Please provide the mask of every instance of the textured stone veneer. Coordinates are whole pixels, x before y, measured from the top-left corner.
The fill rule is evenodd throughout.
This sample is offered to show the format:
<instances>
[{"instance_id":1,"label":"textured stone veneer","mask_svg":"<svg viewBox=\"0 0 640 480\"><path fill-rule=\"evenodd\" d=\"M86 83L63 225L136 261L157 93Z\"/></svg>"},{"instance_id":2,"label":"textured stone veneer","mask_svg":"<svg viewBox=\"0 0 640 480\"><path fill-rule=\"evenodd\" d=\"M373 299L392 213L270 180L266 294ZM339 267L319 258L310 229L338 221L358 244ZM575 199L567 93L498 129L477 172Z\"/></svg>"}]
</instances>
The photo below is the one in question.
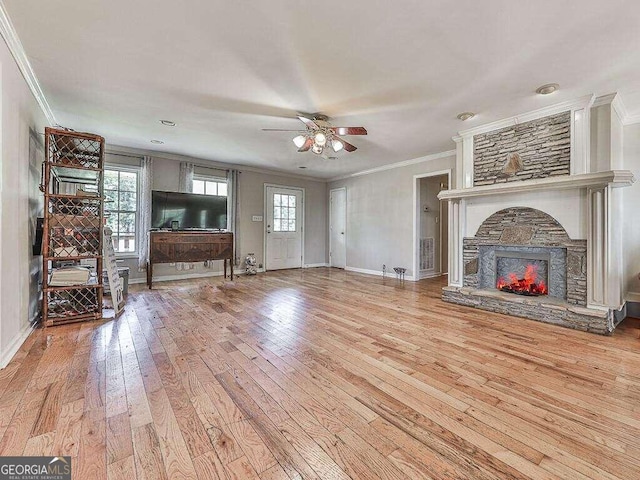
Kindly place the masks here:
<instances>
[{"instance_id":1,"label":"textured stone veneer","mask_svg":"<svg viewBox=\"0 0 640 480\"><path fill-rule=\"evenodd\" d=\"M616 324L614 313L610 310L601 311L567 304L548 297L525 297L502 292L495 290L480 290L464 287L444 287L442 299L448 302L503 314L522 317L584 331L607 335L612 333Z\"/></svg>"},{"instance_id":2,"label":"textured stone veneer","mask_svg":"<svg viewBox=\"0 0 640 480\"><path fill-rule=\"evenodd\" d=\"M551 273L553 284L553 296L560 298L573 305L587 306L587 247L586 240L572 240L561 225L553 217L536 209L524 207L511 207L495 213L485 220L478 230L475 237L463 239L464 278L463 286L474 288L492 288L487 285L488 273L479 276L480 254L488 255L499 246L504 250L528 249L533 253L548 251L550 257ZM556 284L563 281L563 275L566 279L566 286L563 290ZM491 258L485 258L486 265L490 265Z\"/></svg>"},{"instance_id":3,"label":"textured stone veneer","mask_svg":"<svg viewBox=\"0 0 640 480\"><path fill-rule=\"evenodd\" d=\"M571 132L571 116L569 111L512 126L487 133L474 136L474 186L488 185L498 183L544 178L552 176L570 175ZM510 154L518 154L521 162L511 162L511 166L520 165L522 170L507 168L505 174L505 167L510 160Z\"/></svg>"},{"instance_id":4,"label":"textured stone veneer","mask_svg":"<svg viewBox=\"0 0 640 480\"><path fill-rule=\"evenodd\" d=\"M509 315L519 316L581 330L603 334L610 334L615 327L613 311L587 308L587 240L572 240L561 225L551 216L541 211L526 207L511 207L495 213L485 220L479 228L474 238L463 238L464 278L462 287L450 286L444 288L442 297L444 301ZM534 258L544 258L547 263L550 286L550 295L535 297L524 297L495 289L496 253L502 252L522 252L524 259L528 255ZM479 273L480 267L484 266L484 273Z\"/></svg>"}]
</instances>

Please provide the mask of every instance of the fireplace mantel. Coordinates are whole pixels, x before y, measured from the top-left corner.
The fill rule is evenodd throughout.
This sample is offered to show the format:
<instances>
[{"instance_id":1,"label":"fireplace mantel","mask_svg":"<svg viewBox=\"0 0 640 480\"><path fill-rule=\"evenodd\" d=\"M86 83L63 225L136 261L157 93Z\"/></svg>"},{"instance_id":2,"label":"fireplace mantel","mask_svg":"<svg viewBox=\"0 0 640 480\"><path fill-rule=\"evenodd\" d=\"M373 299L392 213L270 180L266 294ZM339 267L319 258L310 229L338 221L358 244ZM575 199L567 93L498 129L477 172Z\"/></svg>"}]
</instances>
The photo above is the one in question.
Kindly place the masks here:
<instances>
[{"instance_id":1,"label":"fireplace mantel","mask_svg":"<svg viewBox=\"0 0 640 480\"><path fill-rule=\"evenodd\" d=\"M465 257L465 240L474 239L481 226L478 222L508 208L526 208L538 210L556 220L574 241L583 243L580 265L572 260L572 268L581 267L564 310L557 310L557 305L541 308L537 319L602 333L611 333L624 306L622 227L624 223L621 207L622 189L637 181L632 172L624 169L622 123L617 94L598 98L585 97L461 132L456 137L456 172L452 183L455 189L443 191L438 195L439 199L448 201L449 237L449 259L448 286L443 293L446 300L489 310L522 315L536 308L511 308L509 298L518 297L510 293L499 296L489 296L476 292L469 279L474 260ZM509 157L513 152L529 156L529 167L507 172ZM540 167L532 168L533 159L539 159ZM581 310L572 310L577 298ZM566 162L567 148L570 148L568 166ZM520 124L525 125L519 129L509 127ZM550 222L542 220L545 229Z\"/></svg>"},{"instance_id":2,"label":"fireplace mantel","mask_svg":"<svg viewBox=\"0 0 640 480\"><path fill-rule=\"evenodd\" d=\"M610 186L615 187L623 187L632 185L635 181L633 173L628 170L612 170L603 172L554 177L519 182L505 183L452 190L445 190L439 193L438 198L442 200L451 200L492 195L496 195L540 191L573 189L578 188L589 188Z\"/></svg>"}]
</instances>

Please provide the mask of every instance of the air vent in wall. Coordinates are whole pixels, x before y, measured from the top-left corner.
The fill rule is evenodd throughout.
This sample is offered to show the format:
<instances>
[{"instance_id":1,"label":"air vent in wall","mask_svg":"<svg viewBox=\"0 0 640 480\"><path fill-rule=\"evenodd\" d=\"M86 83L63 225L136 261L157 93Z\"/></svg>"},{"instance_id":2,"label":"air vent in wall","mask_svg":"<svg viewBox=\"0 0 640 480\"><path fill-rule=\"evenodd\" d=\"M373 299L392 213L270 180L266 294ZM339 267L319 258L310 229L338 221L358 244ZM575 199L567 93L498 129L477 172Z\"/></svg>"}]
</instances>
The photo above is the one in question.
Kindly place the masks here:
<instances>
[{"instance_id":1,"label":"air vent in wall","mask_svg":"<svg viewBox=\"0 0 640 480\"><path fill-rule=\"evenodd\" d=\"M429 237L420 239L420 270L434 270L435 246L435 242L433 237Z\"/></svg>"}]
</instances>

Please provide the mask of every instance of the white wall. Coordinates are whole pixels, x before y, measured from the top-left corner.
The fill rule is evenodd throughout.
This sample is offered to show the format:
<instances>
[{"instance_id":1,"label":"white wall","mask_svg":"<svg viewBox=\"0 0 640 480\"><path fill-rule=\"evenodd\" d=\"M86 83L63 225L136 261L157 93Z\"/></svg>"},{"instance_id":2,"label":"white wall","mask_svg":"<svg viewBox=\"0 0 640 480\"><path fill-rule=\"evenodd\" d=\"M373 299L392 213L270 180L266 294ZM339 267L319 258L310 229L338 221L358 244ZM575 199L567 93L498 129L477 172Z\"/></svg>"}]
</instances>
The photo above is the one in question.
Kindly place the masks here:
<instances>
[{"instance_id":1,"label":"white wall","mask_svg":"<svg viewBox=\"0 0 640 480\"><path fill-rule=\"evenodd\" d=\"M34 214L41 209L42 198L34 184L38 182L42 151L37 145L43 139L33 140L31 130L35 138L44 131L46 120L20 72L4 41L0 41L1 97L2 118L0 128L1 132L0 165L0 367L4 367L17 350L30 330L30 309L32 314L37 307L39 292L34 284L38 278L40 257L33 257L31 250ZM32 163L30 167L30 144Z\"/></svg>"},{"instance_id":2,"label":"white wall","mask_svg":"<svg viewBox=\"0 0 640 480\"><path fill-rule=\"evenodd\" d=\"M238 168L241 172L239 179L239 211L240 219L239 250L237 254L242 262L248 253L254 253L259 264L264 264L263 249L264 222L255 222L251 220L254 215L264 216L264 183L305 188L305 265L322 264L327 263L327 196L326 183L322 180L316 180L263 171L248 170L240 166L229 165L228 168ZM179 160L188 161L206 166L207 161L183 157L166 158L159 156L153 157L153 190L178 191L179 167ZM192 275L212 275L222 272L223 261L216 261L211 268L204 267L203 262L194 263L191 270L177 270L176 266L165 264L154 265L154 278L178 277ZM124 259L122 265L130 266L130 281L140 281L146 277L146 273L138 271L136 258ZM131 157L123 157L107 154L107 163L120 163L128 165L139 165L139 160ZM196 174L204 174L225 176L227 171L216 168L206 168L196 166ZM135 155L134 151L127 149L128 154ZM117 146L110 149L117 151ZM245 268L242 263L239 268ZM145 153L141 152L140 157Z\"/></svg>"},{"instance_id":3,"label":"white wall","mask_svg":"<svg viewBox=\"0 0 640 480\"><path fill-rule=\"evenodd\" d=\"M633 185L622 189L623 207L623 231L624 271L625 277L623 287L626 300L640 302L640 281L638 277L640 272L640 154L640 123L624 126L624 168L633 171L636 181Z\"/></svg>"},{"instance_id":4,"label":"white wall","mask_svg":"<svg viewBox=\"0 0 640 480\"><path fill-rule=\"evenodd\" d=\"M328 189L346 187L347 196L346 261L347 269L357 269L380 273L384 263L390 275L393 275L392 268L398 266L407 268L406 277L413 277L413 235L414 207L413 192L415 175L451 169L455 168L455 156L433 159L405 166L347 178L329 182Z\"/></svg>"}]
</instances>

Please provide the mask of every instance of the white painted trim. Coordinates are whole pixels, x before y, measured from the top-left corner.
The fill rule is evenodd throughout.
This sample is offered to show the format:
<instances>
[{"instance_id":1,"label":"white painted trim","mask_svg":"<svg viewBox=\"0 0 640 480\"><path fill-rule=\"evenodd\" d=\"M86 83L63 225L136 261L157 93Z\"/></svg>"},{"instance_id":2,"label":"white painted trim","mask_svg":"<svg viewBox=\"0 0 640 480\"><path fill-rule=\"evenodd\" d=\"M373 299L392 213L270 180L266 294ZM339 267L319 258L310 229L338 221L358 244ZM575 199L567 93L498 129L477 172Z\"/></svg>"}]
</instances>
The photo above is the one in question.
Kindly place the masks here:
<instances>
[{"instance_id":1,"label":"white painted trim","mask_svg":"<svg viewBox=\"0 0 640 480\"><path fill-rule=\"evenodd\" d=\"M418 256L419 258L418 233L418 217L420 213L418 206L418 184L420 179L425 178L444 175L447 175L448 181L448 185L451 186L452 174L452 169L446 169L427 173L417 174L413 176L413 253L412 272L414 277L420 278L418 266L419 264ZM440 242L440 250L442 247L441 240Z\"/></svg>"},{"instance_id":2,"label":"white painted trim","mask_svg":"<svg viewBox=\"0 0 640 480\"><path fill-rule=\"evenodd\" d=\"M352 267L345 267L345 271L348 271L356 273L371 275L379 276L383 276L383 272L381 271L371 270ZM396 275L392 268L389 274L389 271L384 275L386 279L387 278L395 279ZM417 281L413 276L405 276L405 281Z\"/></svg>"},{"instance_id":3,"label":"white painted trim","mask_svg":"<svg viewBox=\"0 0 640 480\"><path fill-rule=\"evenodd\" d=\"M129 156L141 159L144 156L149 156L158 159L177 161L188 161L198 167L221 170L238 169L238 170L271 175L288 177L302 180L326 183L328 179L293 173L285 170L277 169L260 168L247 165L221 162L156 150L110 145L105 150L105 154L122 155Z\"/></svg>"},{"instance_id":4,"label":"white painted trim","mask_svg":"<svg viewBox=\"0 0 640 480\"><path fill-rule=\"evenodd\" d=\"M56 124L55 117L41 87L33 69L29 61L23 46L14 27L2 2L0 0L0 34L4 39L21 73L47 120L50 126Z\"/></svg>"},{"instance_id":5,"label":"white painted trim","mask_svg":"<svg viewBox=\"0 0 640 480\"><path fill-rule=\"evenodd\" d=\"M370 174L403 167L437 159L451 157L455 157L456 153L456 150L448 150L440 153L430 154L425 156L390 164L341 176L331 178L327 181L330 182Z\"/></svg>"},{"instance_id":6,"label":"white painted trim","mask_svg":"<svg viewBox=\"0 0 640 480\"><path fill-rule=\"evenodd\" d=\"M332 228L331 205L331 196L334 191L344 190L345 194L345 249L345 268L347 264L346 248L347 236L347 223L346 219L347 215L347 190L345 186L341 187L330 189L329 194L329 261L328 266L332 266L332 241Z\"/></svg>"},{"instance_id":7,"label":"white painted trim","mask_svg":"<svg viewBox=\"0 0 640 480\"><path fill-rule=\"evenodd\" d=\"M183 274L179 274L165 275L156 277L154 276L152 280L154 283L157 282L179 280L188 279L205 278L210 277L223 276L224 272L219 272L215 272L195 273ZM141 283L146 283L146 279L141 279L145 281Z\"/></svg>"},{"instance_id":8,"label":"white painted trim","mask_svg":"<svg viewBox=\"0 0 640 480\"><path fill-rule=\"evenodd\" d=\"M625 126L640 123L640 113L632 115L628 115L623 121L623 125Z\"/></svg>"},{"instance_id":9,"label":"white painted trim","mask_svg":"<svg viewBox=\"0 0 640 480\"><path fill-rule=\"evenodd\" d=\"M627 292L627 293L625 296L626 301L631 302L639 302L640 304L640 292Z\"/></svg>"},{"instance_id":10,"label":"white painted trim","mask_svg":"<svg viewBox=\"0 0 640 480\"><path fill-rule=\"evenodd\" d=\"M436 278L441 276L446 275L441 272L437 272L428 270L427 271L421 272L419 276L419 280L427 279L430 278Z\"/></svg>"},{"instance_id":11,"label":"white painted trim","mask_svg":"<svg viewBox=\"0 0 640 480\"><path fill-rule=\"evenodd\" d=\"M621 95L616 92L610 94L604 95L596 98L593 104L594 107L610 104L617 114L624 126L637 123L640 123L640 114L629 115Z\"/></svg>"},{"instance_id":12,"label":"white painted trim","mask_svg":"<svg viewBox=\"0 0 640 480\"><path fill-rule=\"evenodd\" d=\"M594 100L592 106L594 108L607 104L611 104L617 96L618 96L616 92L608 94L599 96Z\"/></svg>"},{"instance_id":13,"label":"white painted trim","mask_svg":"<svg viewBox=\"0 0 640 480\"><path fill-rule=\"evenodd\" d=\"M271 187L274 188L279 188L302 191L302 207L301 212L302 216L301 231L301 243L302 241L301 250L301 269L305 264L305 243L306 217L305 212L306 206L305 195L307 190L303 187L294 187L285 185L266 183L264 183L263 204L263 253L264 271L267 271L267 240L266 236L268 215L267 217L267 189Z\"/></svg>"},{"instance_id":14,"label":"white painted trim","mask_svg":"<svg viewBox=\"0 0 640 480\"><path fill-rule=\"evenodd\" d=\"M482 125L458 132L458 135L464 138L468 138L478 134L489 132L503 128L537 119L567 111L571 111L579 109L588 109L596 97L592 94L572 100L559 103L521 114Z\"/></svg>"},{"instance_id":15,"label":"white painted trim","mask_svg":"<svg viewBox=\"0 0 640 480\"><path fill-rule=\"evenodd\" d=\"M184 274L178 274L158 276L153 278L154 283L158 282L182 280L191 279L215 277L224 276L224 271L216 271L214 272ZM146 278L142 277L138 278L129 279L128 283L129 285L140 284L146 284ZM243 270L238 272L234 271L234 276L241 275L246 275L246 272ZM258 273L263 273L265 269L258 269Z\"/></svg>"},{"instance_id":16,"label":"white painted trim","mask_svg":"<svg viewBox=\"0 0 640 480\"><path fill-rule=\"evenodd\" d=\"M313 268L326 267L330 267L330 264L326 263L316 263L314 264L307 264L303 265L303 268Z\"/></svg>"},{"instance_id":17,"label":"white painted trim","mask_svg":"<svg viewBox=\"0 0 640 480\"><path fill-rule=\"evenodd\" d=\"M545 190L555 190L592 187L609 185L613 187L631 186L635 181L633 174L630 170L614 170L596 173L562 176L516 182L511 182L445 191L439 194L439 199L455 199L493 195Z\"/></svg>"},{"instance_id":18,"label":"white painted trim","mask_svg":"<svg viewBox=\"0 0 640 480\"><path fill-rule=\"evenodd\" d=\"M4 369L6 367L34 329L34 324L28 324L22 331L18 333L15 337L9 344L5 350L0 357L0 369Z\"/></svg>"}]
</instances>

